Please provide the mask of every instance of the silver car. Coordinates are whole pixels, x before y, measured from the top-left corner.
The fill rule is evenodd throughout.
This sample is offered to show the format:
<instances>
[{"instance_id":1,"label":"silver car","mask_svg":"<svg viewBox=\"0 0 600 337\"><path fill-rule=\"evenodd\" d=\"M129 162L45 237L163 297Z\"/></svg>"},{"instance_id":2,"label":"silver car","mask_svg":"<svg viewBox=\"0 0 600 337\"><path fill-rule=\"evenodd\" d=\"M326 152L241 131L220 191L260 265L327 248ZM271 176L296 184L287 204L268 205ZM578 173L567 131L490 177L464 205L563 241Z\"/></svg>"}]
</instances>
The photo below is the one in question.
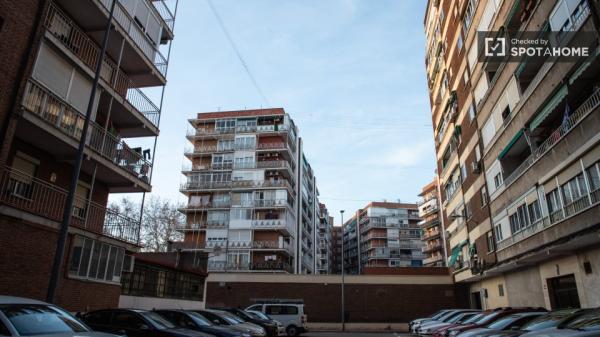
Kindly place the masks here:
<instances>
[{"instance_id":1,"label":"silver car","mask_svg":"<svg viewBox=\"0 0 600 337\"><path fill-rule=\"evenodd\" d=\"M509 315L499 319L483 327L468 330L459 334L458 337L487 337L495 335L501 331L510 330L516 330L521 328L525 324L538 317L545 315L547 312L522 312Z\"/></svg>"},{"instance_id":2,"label":"silver car","mask_svg":"<svg viewBox=\"0 0 600 337\"><path fill-rule=\"evenodd\" d=\"M104 333L91 331L91 329L68 312L54 305L36 300L24 298L8 296L0 296L0 336L31 336L76 337L114 337L115 335Z\"/></svg>"},{"instance_id":3,"label":"silver car","mask_svg":"<svg viewBox=\"0 0 600 337\"><path fill-rule=\"evenodd\" d=\"M199 310L195 311L211 321L216 324L226 326L240 332L249 334L253 337L264 337L267 335L265 329L258 325L251 323L243 321L236 316L228 312L217 310L208 309L204 310Z\"/></svg>"}]
</instances>

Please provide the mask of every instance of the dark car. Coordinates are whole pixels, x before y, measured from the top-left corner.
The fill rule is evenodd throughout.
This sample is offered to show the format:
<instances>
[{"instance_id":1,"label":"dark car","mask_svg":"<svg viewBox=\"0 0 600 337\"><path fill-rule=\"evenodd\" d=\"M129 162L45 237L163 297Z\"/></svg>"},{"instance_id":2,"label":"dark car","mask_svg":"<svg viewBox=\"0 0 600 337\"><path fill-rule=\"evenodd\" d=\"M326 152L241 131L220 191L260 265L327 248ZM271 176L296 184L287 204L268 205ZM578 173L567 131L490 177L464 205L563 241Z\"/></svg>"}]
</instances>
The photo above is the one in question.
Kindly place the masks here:
<instances>
[{"instance_id":1,"label":"dark car","mask_svg":"<svg viewBox=\"0 0 600 337\"><path fill-rule=\"evenodd\" d=\"M492 323L480 328L471 329L460 334L460 337L488 337L493 336L502 331L517 330L521 328L525 324L538 317L539 317L545 314L542 312L522 312L520 313L512 314L499 319Z\"/></svg>"},{"instance_id":2,"label":"dark car","mask_svg":"<svg viewBox=\"0 0 600 337\"><path fill-rule=\"evenodd\" d=\"M250 337L251 335L228 328L225 326L217 325L197 312L181 310L156 310L156 312L168 320L176 326L182 328L199 331L213 335L217 337Z\"/></svg>"},{"instance_id":3,"label":"dark car","mask_svg":"<svg viewBox=\"0 0 600 337\"><path fill-rule=\"evenodd\" d=\"M219 310L206 309L204 310L193 310L200 314L207 319L216 324L222 325L235 330L245 333L249 334L253 337L266 337L266 333L265 329L258 325L248 322L243 321L236 316L228 312L223 311Z\"/></svg>"},{"instance_id":4,"label":"dark car","mask_svg":"<svg viewBox=\"0 0 600 337\"><path fill-rule=\"evenodd\" d=\"M556 327L563 322L567 322L586 312L586 310L578 309L562 309L564 310L559 310L548 313L529 322L517 330L506 330L498 332L495 336L510 337L515 337L527 333Z\"/></svg>"},{"instance_id":5,"label":"dark car","mask_svg":"<svg viewBox=\"0 0 600 337\"><path fill-rule=\"evenodd\" d=\"M546 312L548 311L544 308L522 307L518 308L506 307L496 308L497 309L489 310L485 311L483 316L477 321L472 323L459 326L447 330L448 335L452 337L456 336L465 331L484 327L506 316L513 314L524 312Z\"/></svg>"},{"instance_id":6,"label":"dark car","mask_svg":"<svg viewBox=\"0 0 600 337\"><path fill-rule=\"evenodd\" d=\"M224 308L214 308L216 309L224 311L231 313L235 315L244 321L256 324L264 328L267 333L267 336L272 337L277 337L279 334L279 329L280 323L274 320L270 319L262 319L252 315L242 309L226 307Z\"/></svg>"},{"instance_id":7,"label":"dark car","mask_svg":"<svg viewBox=\"0 0 600 337\"><path fill-rule=\"evenodd\" d=\"M197 331L177 327L157 313L152 311L128 309L108 309L89 312L82 317L85 322L95 330L111 333L120 334L125 334L129 337L211 337L212 335Z\"/></svg>"}]
</instances>

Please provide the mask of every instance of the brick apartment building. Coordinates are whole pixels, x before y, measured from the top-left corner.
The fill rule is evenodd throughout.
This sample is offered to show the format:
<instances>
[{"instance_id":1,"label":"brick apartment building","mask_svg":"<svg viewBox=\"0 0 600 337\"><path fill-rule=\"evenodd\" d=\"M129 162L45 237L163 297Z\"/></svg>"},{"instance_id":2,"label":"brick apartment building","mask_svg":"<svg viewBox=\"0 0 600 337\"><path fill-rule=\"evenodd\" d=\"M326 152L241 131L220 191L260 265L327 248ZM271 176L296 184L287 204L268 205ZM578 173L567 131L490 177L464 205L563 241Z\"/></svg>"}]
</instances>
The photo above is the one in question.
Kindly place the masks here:
<instances>
[{"instance_id":1,"label":"brick apartment building","mask_svg":"<svg viewBox=\"0 0 600 337\"><path fill-rule=\"evenodd\" d=\"M183 229L184 241L178 244L182 249L209 251L208 269L212 272L260 272L315 273L317 269L317 248L321 209L319 206L315 175L302 150L302 140L292 119L282 108L200 113L188 122L193 126L186 138L194 145L185 151L185 157L189 160L183 169L185 180L180 190L188 199L187 206L180 210L187 215L187 223Z\"/></svg>"},{"instance_id":2,"label":"brick apartment building","mask_svg":"<svg viewBox=\"0 0 600 337\"><path fill-rule=\"evenodd\" d=\"M449 237L450 254L448 265L455 268L455 281L470 284L472 306L488 308L500 306L543 306L553 309L567 307L597 307L600 303L597 288L600 263L599 180L600 82L598 1L536 0L440 0L428 2L425 23L428 46L426 63L430 90L444 221ZM492 30L493 37L518 38L526 31L533 31L537 38L548 40L551 47L583 46L589 48L590 56L571 59L560 57L525 57L510 61L485 58L477 34Z\"/></svg>"},{"instance_id":3,"label":"brick apartment building","mask_svg":"<svg viewBox=\"0 0 600 337\"><path fill-rule=\"evenodd\" d=\"M22 0L0 2L0 61L2 68L0 83L0 136L2 140L0 171L0 293L45 299L50 271L56 248L59 228L90 96L95 69L101 54L101 42L105 36L112 0L47 1ZM104 57L97 94L94 99L84 158L74 204L56 302L70 310L77 311L118 305L122 272L132 269L130 254L139 250L139 219L132 219L107 208L108 194L116 192L142 193L151 190L152 151L135 145L140 140L156 141L161 102L152 101L144 92L145 87L164 87L170 46L173 38L174 10L177 2L138 0L116 3L107 51Z\"/></svg>"},{"instance_id":4,"label":"brick apartment building","mask_svg":"<svg viewBox=\"0 0 600 337\"><path fill-rule=\"evenodd\" d=\"M397 267L422 266L424 256L422 252L423 244L420 238L418 209L416 204L411 204L388 202L372 202L357 211L354 216L344 223L344 268L348 274L362 274L367 267Z\"/></svg>"},{"instance_id":5,"label":"brick apartment building","mask_svg":"<svg viewBox=\"0 0 600 337\"><path fill-rule=\"evenodd\" d=\"M419 223L421 230L421 238L425 245L422 250L426 256L423 261L423 265L427 267L441 267L445 266L446 260L446 244L445 235L441 221L439 202L438 184L436 179L423 187L421 194L419 195L423 199L418 203L419 211L419 217L423 219Z\"/></svg>"}]
</instances>

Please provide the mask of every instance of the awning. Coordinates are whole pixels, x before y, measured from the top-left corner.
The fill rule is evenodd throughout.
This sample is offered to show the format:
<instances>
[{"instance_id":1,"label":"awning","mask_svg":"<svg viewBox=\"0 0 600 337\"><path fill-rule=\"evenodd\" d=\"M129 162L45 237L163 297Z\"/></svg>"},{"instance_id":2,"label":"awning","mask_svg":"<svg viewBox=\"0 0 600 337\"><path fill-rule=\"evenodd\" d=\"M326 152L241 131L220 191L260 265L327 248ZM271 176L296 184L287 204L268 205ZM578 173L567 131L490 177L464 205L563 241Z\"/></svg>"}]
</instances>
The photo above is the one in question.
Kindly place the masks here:
<instances>
[{"instance_id":1,"label":"awning","mask_svg":"<svg viewBox=\"0 0 600 337\"><path fill-rule=\"evenodd\" d=\"M467 244L468 244L468 240L466 240L458 244L453 248L452 249L451 255L448 264L448 266L451 266L455 264L457 260L459 255L461 254L462 248L463 247Z\"/></svg>"},{"instance_id":2,"label":"awning","mask_svg":"<svg viewBox=\"0 0 600 337\"><path fill-rule=\"evenodd\" d=\"M515 135L509 142L506 146L500 153L498 157L498 160L500 160L509 152L511 148L518 140L523 134L524 133L524 129L523 128L519 130Z\"/></svg>"},{"instance_id":3,"label":"awning","mask_svg":"<svg viewBox=\"0 0 600 337\"><path fill-rule=\"evenodd\" d=\"M577 79L591 64L591 63L595 61L597 57L600 53L600 46L596 48L596 49L579 67L570 77L569 80L569 85L572 85Z\"/></svg>"},{"instance_id":4,"label":"awning","mask_svg":"<svg viewBox=\"0 0 600 337\"><path fill-rule=\"evenodd\" d=\"M566 85L563 85L546 104L544 107L537 115L530 124L529 129L533 131L540 125L561 102L567 95L568 89Z\"/></svg>"}]
</instances>

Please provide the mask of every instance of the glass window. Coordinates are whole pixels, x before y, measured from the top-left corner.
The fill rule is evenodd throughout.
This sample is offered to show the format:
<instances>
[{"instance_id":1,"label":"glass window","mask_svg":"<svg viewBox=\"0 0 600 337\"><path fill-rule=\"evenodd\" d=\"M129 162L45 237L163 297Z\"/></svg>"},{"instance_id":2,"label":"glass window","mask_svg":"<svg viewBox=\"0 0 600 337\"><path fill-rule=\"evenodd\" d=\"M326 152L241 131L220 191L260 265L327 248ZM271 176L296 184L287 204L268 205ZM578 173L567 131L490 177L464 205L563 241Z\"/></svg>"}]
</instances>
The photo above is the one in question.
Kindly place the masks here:
<instances>
[{"instance_id":1,"label":"glass window","mask_svg":"<svg viewBox=\"0 0 600 337\"><path fill-rule=\"evenodd\" d=\"M106 244L90 239L76 236L73 242L69 265L69 275L81 278L113 282L119 282L123 264L124 249Z\"/></svg>"},{"instance_id":2,"label":"glass window","mask_svg":"<svg viewBox=\"0 0 600 337\"><path fill-rule=\"evenodd\" d=\"M0 310L10 322L20 335L26 336L35 335L45 335L75 332L86 332L90 331L86 327L70 314L62 310L52 306L40 305L1 305Z\"/></svg>"},{"instance_id":3,"label":"glass window","mask_svg":"<svg viewBox=\"0 0 600 337\"><path fill-rule=\"evenodd\" d=\"M298 308L294 306L285 306L271 305L267 305L266 308L266 314L269 315L294 315L298 314Z\"/></svg>"},{"instance_id":4,"label":"glass window","mask_svg":"<svg viewBox=\"0 0 600 337\"><path fill-rule=\"evenodd\" d=\"M560 199L558 193L558 189L554 189L546 195L549 213L553 213L560 210L561 208Z\"/></svg>"},{"instance_id":5,"label":"glass window","mask_svg":"<svg viewBox=\"0 0 600 337\"><path fill-rule=\"evenodd\" d=\"M600 188L600 164L596 163L590 167L586 170L591 189L593 191L594 191Z\"/></svg>"},{"instance_id":6,"label":"glass window","mask_svg":"<svg viewBox=\"0 0 600 337\"><path fill-rule=\"evenodd\" d=\"M175 328L175 326L167 320L157 313L152 311L147 311L149 312L144 312L140 314L147 320L151 322L154 326L160 330L164 329L168 329Z\"/></svg>"},{"instance_id":7,"label":"glass window","mask_svg":"<svg viewBox=\"0 0 600 337\"><path fill-rule=\"evenodd\" d=\"M112 323L116 327L120 327L132 329L139 329L143 327L143 326L147 326L146 322L141 318L134 314L129 312L119 312L114 315Z\"/></svg>"},{"instance_id":8,"label":"glass window","mask_svg":"<svg viewBox=\"0 0 600 337\"><path fill-rule=\"evenodd\" d=\"M538 221L541 217L541 213L539 204L539 200L535 200L535 201L528 205L528 207L530 222L532 224Z\"/></svg>"}]
</instances>

